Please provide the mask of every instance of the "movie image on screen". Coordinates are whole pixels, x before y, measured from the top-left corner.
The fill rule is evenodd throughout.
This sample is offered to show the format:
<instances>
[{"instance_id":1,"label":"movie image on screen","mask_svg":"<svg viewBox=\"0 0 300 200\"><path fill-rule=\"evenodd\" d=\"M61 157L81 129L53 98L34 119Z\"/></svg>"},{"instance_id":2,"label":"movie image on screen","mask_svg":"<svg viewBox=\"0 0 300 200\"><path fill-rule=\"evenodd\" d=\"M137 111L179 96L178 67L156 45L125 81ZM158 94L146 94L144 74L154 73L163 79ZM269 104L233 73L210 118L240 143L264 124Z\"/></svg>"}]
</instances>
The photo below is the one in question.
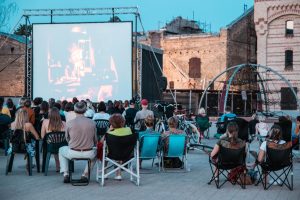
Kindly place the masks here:
<instances>
[{"instance_id":1,"label":"movie image on screen","mask_svg":"<svg viewBox=\"0 0 300 200\"><path fill-rule=\"evenodd\" d=\"M67 24L33 24L33 97L53 98L63 100L70 100L74 97L81 99L89 99L95 102L111 100L124 100L132 98L132 22L123 22L119 23L89 23Z\"/></svg>"}]
</instances>

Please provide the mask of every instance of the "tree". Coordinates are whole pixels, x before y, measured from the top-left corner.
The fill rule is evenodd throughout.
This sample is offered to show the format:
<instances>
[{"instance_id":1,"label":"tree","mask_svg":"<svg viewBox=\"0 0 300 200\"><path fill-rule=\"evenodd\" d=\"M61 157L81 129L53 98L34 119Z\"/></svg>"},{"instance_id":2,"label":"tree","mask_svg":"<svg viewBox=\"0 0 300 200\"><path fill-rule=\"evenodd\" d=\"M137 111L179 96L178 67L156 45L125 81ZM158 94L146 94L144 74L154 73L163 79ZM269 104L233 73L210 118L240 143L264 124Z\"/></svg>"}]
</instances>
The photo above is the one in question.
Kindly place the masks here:
<instances>
[{"instance_id":1,"label":"tree","mask_svg":"<svg viewBox=\"0 0 300 200\"><path fill-rule=\"evenodd\" d=\"M9 21L11 17L17 10L17 4L14 2L10 2L10 0L0 0L0 30L2 30L4 31L10 28L9 25Z\"/></svg>"},{"instance_id":2,"label":"tree","mask_svg":"<svg viewBox=\"0 0 300 200\"><path fill-rule=\"evenodd\" d=\"M24 24L20 24L16 30L15 29L14 34L19 35L26 35L26 29L26 25ZM31 36L32 29L32 25L27 25L27 33L28 33L27 35L30 36Z\"/></svg>"}]
</instances>

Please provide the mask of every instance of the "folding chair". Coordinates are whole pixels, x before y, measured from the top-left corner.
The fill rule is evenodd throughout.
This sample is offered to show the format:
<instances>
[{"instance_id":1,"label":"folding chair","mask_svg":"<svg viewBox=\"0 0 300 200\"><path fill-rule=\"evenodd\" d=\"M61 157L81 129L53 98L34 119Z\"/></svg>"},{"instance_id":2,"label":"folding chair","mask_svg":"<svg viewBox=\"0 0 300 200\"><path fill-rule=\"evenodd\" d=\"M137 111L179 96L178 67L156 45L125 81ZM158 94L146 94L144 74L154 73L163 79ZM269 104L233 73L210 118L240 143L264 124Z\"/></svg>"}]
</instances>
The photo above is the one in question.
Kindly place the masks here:
<instances>
[{"instance_id":1,"label":"folding chair","mask_svg":"<svg viewBox=\"0 0 300 200\"><path fill-rule=\"evenodd\" d=\"M99 120L95 120L97 131L97 132L98 139L102 139L100 138L105 135L110 125L109 121L104 119L97 119Z\"/></svg>"},{"instance_id":2,"label":"folding chair","mask_svg":"<svg viewBox=\"0 0 300 200\"><path fill-rule=\"evenodd\" d=\"M272 142L268 142L267 144L266 153L266 161L259 164L261 168L261 171L258 167L259 176L261 176L256 184L257 186L261 181L265 190L269 189L274 183L276 183L281 186L285 185L285 186L291 190L293 190L293 167L292 150L292 146L291 142L290 142L283 144L277 144ZM267 178L268 174L273 180L271 183L267 184ZM290 176L290 181L289 178L289 174ZM282 172L277 172L280 171Z\"/></svg>"},{"instance_id":3,"label":"folding chair","mask_svg":"<svg viewBox=\"0 0 300 200\"><path fill-rule=\"evenodd\" d=\"M145 160L152 159L152 166L153 168L154 159L157 158L158 160L159 167L158 169L160 172L160 163L161 159L160 157L159 148L160 134L158 133L155 134L155 133L148 134L144 132L140 132L139 138L140 144L139 148L140 154L140 158L141 160Z\"/></svg>"},{"instance_id":4,"label":"folding chair","mask_svg":"<svg viewBox=\"0 0 300 200\"><path fill-rule=\"evenodd\" d=\"M217 156L217 160L212 159L209 155L209 160L210 166L212 173L212 177L208 183L209 184L214 181L218 190L222 186L228 181L232 183L233 185L237 183L245 190L246 163L245 165L245 161L246 155L245 149L245 146L241 148L228 148L221 146L219 152ZM237 171L236 176L233 180L229 178L230 172L230 170L236 170L236 171ZM221 175L226 178L225 179L224 181L220 183L220 175ZM240 169L242 170L237 170L236 169ZM215 169L212 168L215 167Z\"/></svg>"},{"instance_id":5,"label":"folding chair","mask_svg":"<svg viewBox=\"0 0 300 200\"><path fill-rule=\"evenodd\" d=\"M180 158L181 156L181 160L183 164L184 165L179 168L176 169L184 169L187 171L188 171L187 166L187 150L186 143L187 137L185 134L181 135L177 134L170 134L169 136L164 139L165 144L163 146L162 158ZM164 162L163 160L162 163L162 170L165 171ZM177 168L172 168L175 169Z\"/></svg>"},{"instance_id":6,"label":"folding chair","mask_svg":"<svg viewBox=\"0 0 300 200\"><path fill-rule=\"evenodd\" d=\"M130 174L130 180L134 182L134 176L136 179L135 183L139 186L140 179L139 170L139 143L137 140L137 136L134 134L126 136L115 136L110 134L106 134L105 140L103 145L103 149L102 166L100 171L99 168L99 161L97 161L97 170L96 179L98 180L100 179L99 172L101 172L101 186L104 186L104 182L106 178L117 171L121 169L126 172ZM137 163L135 169L133 167L133 163ZM107 171L114 166L115 168L110 171ZM118 162L122 160L122 164Z\"/></svg>"}]
</instances>

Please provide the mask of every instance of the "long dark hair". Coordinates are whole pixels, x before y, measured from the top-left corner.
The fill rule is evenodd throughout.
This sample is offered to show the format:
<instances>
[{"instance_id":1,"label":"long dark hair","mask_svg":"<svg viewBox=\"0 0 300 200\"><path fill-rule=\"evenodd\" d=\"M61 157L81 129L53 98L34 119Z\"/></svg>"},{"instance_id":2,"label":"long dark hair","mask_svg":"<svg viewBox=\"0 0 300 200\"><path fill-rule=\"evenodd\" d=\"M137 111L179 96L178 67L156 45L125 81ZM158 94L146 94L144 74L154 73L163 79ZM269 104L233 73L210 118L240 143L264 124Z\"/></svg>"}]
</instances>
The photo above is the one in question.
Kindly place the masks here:
<instances>
[{"instance_id":1,"label":"long dark hair","mask_svg":"<svg viewBox=\"0 0 300 200\"><path fill-rule=\"evenodd\" d=\"M279 141L282 139L282 130L280 126L276 124L274 124L271 129L270 132L270 140L274 140Z\"/></svg>"},{"instance_id":2,"label":"long dark hair","mask_svg":"<svg viewBox=\"0 0 300 200\"><path fill-rule=\"evenodd\" d=\"M235 145L237 144L238 134L239 128L236 122L229 122L227 126L227 134L228 132L231 136L230 139L230 143L231 145Z\"/></svg>"}]
</instances>

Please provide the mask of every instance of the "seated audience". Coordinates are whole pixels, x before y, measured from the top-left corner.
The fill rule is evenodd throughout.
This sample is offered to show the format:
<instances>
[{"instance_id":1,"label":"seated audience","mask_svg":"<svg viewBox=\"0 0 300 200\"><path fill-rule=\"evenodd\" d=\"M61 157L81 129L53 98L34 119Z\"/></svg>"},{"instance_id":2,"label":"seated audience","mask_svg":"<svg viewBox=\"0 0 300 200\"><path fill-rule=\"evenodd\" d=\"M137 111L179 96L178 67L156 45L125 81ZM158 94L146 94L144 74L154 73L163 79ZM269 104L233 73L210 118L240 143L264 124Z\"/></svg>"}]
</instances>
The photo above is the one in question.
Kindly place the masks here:
<instances>
[{"instance_id":1,"label":"seated audience","mask_svg":"<svg viewBox=\"0 0 300 200\"><path fill-rule=\"evenodd\" d=\"M141 121L143 120L148 116L150 116L148 115L154 116L154 115L153 111L149 110L148 107L148 100L144 99L142 99L141 102L142 110L138 111L136 114L134 121L136 123L135 128L137 130L143 131L141 129L141 124L142 126Z\"/></svg>"},{"instance_id":2,"label":"seated audience","mask_svg":"<svg viewBox=\"0 0 300 200\"><path fill-rule=\"evenodd\" d=\"M76 117L76 115L74 111L74 107L73 103L69 102L68 102L65 107L64 113L66 120L66 122L70 121Z\"/></svg>"},{"instance_id":3,"label":"seated audience","mask_svg":"<svg viewBox=\"0 0 300 200\"><path fill-rule=\"evenodd\" d=\"M132 100L130 100L129 105L130 106L126 109L125 110L122 115L123 115L124 119L125 117L126 124L127 126L132 127L134 126L134 121L137 111L135 108L135 102Z\"/></svg>"},{"instance_id":4,"label":"seated audience","mask_svg":"<svg viewBox=\"0 0 300 200\"><path fill-rule=\"evenodd\" d=\"M200 132L200 136L199 141L200 143L200 139L203 138L204 136L204 131L206 131L210 126L209 119L204 108L201 108L200 107L199 112L195 119L196 122L198 127L199 127Z\"/></svg>"},{"instance_id":5,"label":"seated audience","mask_svg":"<svg viewBox=\"0 0 300 200\"><path fill-rule=\"evenodd\" d=\"M268 134L269 128L267 124L266 122L265 124L265 116L261 115L259 116L258 117L258 121L260 121L256 124L255 128L257 137L259 137L261 142L262 142L262 138L266 138Z\"/></svg>"},{"instance_id":6,"label":"seated audience","mask_svg":"<svg viewBox=\"0 0 300 200\"><path fill-rule=\"evenodd\" d=\"M300 125L300 116L297 116L296 119L296 123L293 136L293 148L295 148L299 150L299 141Z\"/></svg>"},{"instance_id":7,"label":"seated audience","mask_svg":"<svg viewBox=\"0 0 300 200\"><path fill-rule=\"evenodd\" d=\"M6 102L6 105L10 112L10 114L13 121L15 119L16 107L13 102L11 98L8 98Z\"/></svg>"},{"instance_id":8,"label":"seated audience","mask_svg":"<svg viewBox=\"0 0 300 200\"><path fill-rule=\"evenodd\" d=\"M0 104L2 104L2 106L0 112L1 113L6 115L10 117L11 117L10 110L6 107L4 107L4 98L2 97L0 97Z\"/></svg>"},{"instance_id":9,"label":"seated audience","mask_svg":"<svg viewBox=\"0 0 300 200\"><path fill-rule=\"evenodd\" d=\"M33 109L31 107L31 101L28 99L26 99L24 103L24 105L23 109L27 111L28 115L29 121L31 124L35 125L35 113Z\"/></svg>"}]
</instances>

